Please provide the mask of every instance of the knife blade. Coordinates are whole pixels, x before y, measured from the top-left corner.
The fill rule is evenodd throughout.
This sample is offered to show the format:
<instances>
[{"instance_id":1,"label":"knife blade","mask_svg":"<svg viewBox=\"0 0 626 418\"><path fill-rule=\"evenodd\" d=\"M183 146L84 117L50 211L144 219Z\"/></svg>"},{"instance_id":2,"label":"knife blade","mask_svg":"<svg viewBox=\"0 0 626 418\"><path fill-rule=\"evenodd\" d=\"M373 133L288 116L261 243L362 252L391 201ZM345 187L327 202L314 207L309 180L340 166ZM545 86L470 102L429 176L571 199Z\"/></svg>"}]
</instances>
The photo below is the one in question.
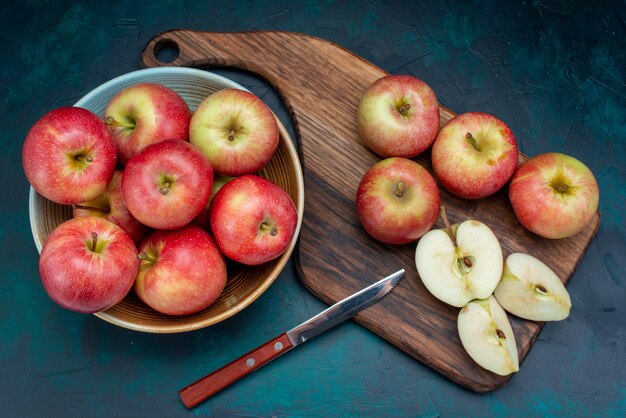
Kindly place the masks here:
<instances>
[{"instance_id":1,"label":"knife blade","mask_svg":"<svg viewBox=\"0 0 626 418\"><path fill-rule=\"evenodd\" d=\"M359 312L375 303L391 291L406 272L402 269L343 299L301 324L269 341L221 368L191 384L179 391L179 396L184 405L190 409L242 378L295 347L352 317Z\"/></svg>"}]
</instances>

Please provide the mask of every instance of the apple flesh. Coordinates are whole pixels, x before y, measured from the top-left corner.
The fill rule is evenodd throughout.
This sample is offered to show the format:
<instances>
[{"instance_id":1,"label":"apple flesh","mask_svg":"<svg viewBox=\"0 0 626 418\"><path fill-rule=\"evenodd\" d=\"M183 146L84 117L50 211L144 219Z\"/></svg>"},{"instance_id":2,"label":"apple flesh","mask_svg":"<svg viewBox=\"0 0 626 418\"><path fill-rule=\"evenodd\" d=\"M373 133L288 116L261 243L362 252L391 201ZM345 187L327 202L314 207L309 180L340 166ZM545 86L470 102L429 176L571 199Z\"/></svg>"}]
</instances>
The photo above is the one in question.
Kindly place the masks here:
<instances>
[{"instance_id":1,"label":"apple flesh","mask_svg":"<svg viewBox=\"0 0 626 418\"><path fill-rule=\"evenodd\" d=\"M143 224L156 229L175 229L183 227L194 219L206 205L210 196L213 176L212 165L196 147L185 141L167 140L146 147L127 162L122 179L122 194L130 213Z\"/></svg>"},{"instance_id":2,"label":"apple flesh","mask_svg":"<svg viewBox=\"0 0 626 418\"><path fill-rule=\"evenodd\" d=\"M139 263L137 249L128 235L116 225L102 218L88 216L68 220L55 228L45 241L40 257L39 268L43 285L50 298L64 308L83 313L93 313L105 310L121 301L130 290L134 282Z\"/></svg>"},{"instance_id":3,"label":"apple flesh","mask_svg":"<svg viewBox=\"0 0 626 418\"><path fill-rule=\"evenodd\" d=\"M298 222L297 210L289 195L280 187L268 180L255 175L244 175L229 182L221 188L213 198L210 211L210 226L219 248L226 257L245 265L259 265L278 257L287 250L294 237Z\"/></svg>"},{"instance_id":4,"label":"apple flesh","mask_svg":"<svg viewBox=\"0 0 626 418\"><path fill-rule=\"evenodd\" d=\"M163 85L155 83L140 83L126 88L115 95L111 100L105 110L105 120L112 134L118 150L120 164L125 164L133 156L147 146L167 139L188 140L188 132L191 115L190 109L182 97L173 90Z\"/></svg>"},{"instance_id":5,"label":"apple flesh","mask_svg":"<svg viewBox=\"0 0 626 418\"><path fill-rule=\"evenodd\" d=\"M433 225L438 218L440 205L440 195L436 184L429 172L416 162L405 158L395 157L383 160L374 165L365 173L358 187L355 200L357 215L362 225L369 235L382 242L393 244L404 244L414 241L426 233Z\"/></svg>"},{"instance_id":6,"label":"apple flesh","mask_svg":"<svg viewBox=\"0 0 626 418\"><path fill-rule=\"evenodd\" d=\"M434 141L440 126L439 104L435 93L424 81L408 75L390 75L380 78L368 87L361 98L357 112L357 126L360 137L367 146L382 157L404 157L409 158L417 156L429 147Z\"/></svg>"},{"instance_id":7,"label":"apple flesh","mask_svg":"<svg viewBox=\"0 0 626 418\"><path fill-rule=\"evenodd\" d=\"M105 124L93 113L86 109L75 107L63 107L48 112L32 126L23 144L22 153L23 165L26 177L35 190L48 199L59 204L74 204L93 199L104 192L115 171L117 150L112 138Z\"/></svg>"},{"instance_id":8,"label":"apple flesh","mask_svg":"<svg viewBox=\"0 0 626 418\"><path fill-rule=\"evenodd\" d=\"M579 160L561 153L545 153L531 158L525 162L518 168L513 177L509 189L509 198L516 216L520 223L529 230L545 238L556 239L570 237L581 231L590 221L597 211L599 199L599 190L595 177L589 168Z\"/></svg>"},{"instance_id":9,"label":"apple flesh","mask_svg":"<svg viewBox=\"0 0 626 418\"><path fill-rule=\"evenodd\" d=\"M529 255L521 253L513 253L507 257L502 278L495 290L494 295L501 306L508 312L521 318L537 321L556 321L565 319L569 314L571 306L571 299L565 287L554 271L541 261Z\"/></svg>"},{"instance_id":10,"label":"apple flesh","mask_svg":"<svg viewBox=\"0 0 626 418\"><path fill-rule=\"evenodd\" d=\"M418 273L423 283L430 293L438 299L450 305L457 307L464 307L470 300L488 298L493 292L502 276L503 264L503 255L498 239L489 227L483 223L475 220L467 220L450 228L450 231L443 229L430 230L419 241L416 248L415 259Z\"/></svg>"},{"instance_id":11,"label":"apple flesh","mask_svg":"<svg viewBox=\"0 0 626 418\"><path fill-rule=\"evenodd\" d=\"M442 186L455 195L468 199L480 199L493 194L502 188L512 176L517 166L518 158L518 152L516 140L512 132L506 124L494 116L485 113L471 112L458 115L452 119L442 128L433 144L431 157L434 171Z\"/></svg>"},{"instance_id":12,"label":"apple flesh","mask_svg":"<svg viewBox=\"0 0 626 418\"><path fill-rule=\"evenodd\" d=\"M121 227L131 238L135 244L139 244L148 233L150 229L134 218L127 208L123 198L121 187L121 181L123 172L118 170L114 174L112 179L104 193L92 201L79 203L73 206L73 217L94 216L99 216Z\"/></svg>"},{"instance_id":13,"label":"apple flesh","mask_svg":"<svg viewBox=\"0 0 626 418\"><path fill-rule=\"evenodd\" d=\"M472 301L462 308L459 313L457 322L460 339L464 348L473 360L482 367L496 374L505 376L518 371L519 367L518 353L514 335L506 313L492 295L486 299Z\"/></svg>"},{"instance_id":14,"label":"apple flesh","mask_svg":"<svg viewBox=\"0 0 626 418\"><path fill-rule=\"evenodd\" d=\"M259 172L268 163L277 147L279 140L279 131L275 116L266 104L255 95L246 91L235 89L224 89L212 94L201 102L191 119L189 131L190 142L199 147L212 164L217 173L228 176L237 176Z\"/></svg>"},{"instance_id":15,"label":"apple flesh","mask_svg":"<svg viewBox=\"0 0 626 418\"><path fill-rule=\"evenodd\" d=\"M180 229L171 231L156 231L139 245L139 256L141 260L134 288L140 299L158 312L168 315L185 315L199 312L214 303L223 291L227 281L226 264L213 239L207 232L193 224Z\"/></svg>"}]
</instances>

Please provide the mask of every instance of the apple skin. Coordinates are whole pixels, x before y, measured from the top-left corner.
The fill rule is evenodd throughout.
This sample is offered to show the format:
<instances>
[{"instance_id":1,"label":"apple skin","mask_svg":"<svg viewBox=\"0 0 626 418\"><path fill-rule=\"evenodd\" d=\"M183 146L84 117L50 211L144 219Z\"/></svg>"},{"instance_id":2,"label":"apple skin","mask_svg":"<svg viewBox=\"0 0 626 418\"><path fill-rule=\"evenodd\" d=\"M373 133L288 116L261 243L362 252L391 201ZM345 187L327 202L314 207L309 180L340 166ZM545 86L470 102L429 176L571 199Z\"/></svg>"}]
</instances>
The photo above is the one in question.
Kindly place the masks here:
<instances>
[{"instance_id":1,"label":"apple skin","mask_svg":"<svg viewBox=\"0 0 626 418\"><path fill-rule=\"evenodd\" d=\"M210 208L211 202L216 193L227 183L233 179L233 177L223 176L215 173L213 180L210 197L209 196L209 200L203 210L193 219L192 223L206 230L210 230Z\"/></svg>"},{"instance_id":2,"label":"apple skin","mask_svg":"<svg viewBox=\"0 0 626 418\"><path fill-rule=\"evenodd\" d=\"M497 118L489 114L476 112L470 112L455 116L442 128L433 144L431 157L434 172L443 187L453 194L466 199L479 199L492 195L503 187L512 176L517 166L518 158L518 150L516 141L512 132L506 124ZM476 147L471 143L475 139ZM473 139L467 137L469 133Z\"/></svg>"},{"instance_id":3,"label":"apple skin","mask_svg":"<svg viewBox=\"0 0 626 418\"><path fill-rule=\"evenodd\" d=\"M105 120L111 132L118 149L118 159L121 164L125 164L133 156L148 145L168 139L188 140L188 133L191 111L182 97L173 90L163 85L155 83L139 83L124 89L113 97L105 110Z\"/></svg>"},{"instance_id":4,"label":"apple skin","mask_svg":"<svg viewBox=\"0 0 626 418\"><path fill-rule=\"evenodd\" d=\"M368 170L362 178L357 190L355 202L357 215L362 225L369 235L382 242L390 244L405 244L416 240L427 232L438 219L440 207L440 195L435 181L428 171L416 162L402 157L393 157L378 162Z\"/></svg>"},{"instance_id":5,"label":"apple skin","mask_svg":"<svg viewBox=\"0 0 626 418\"><path fill-rule=\"evenodd\" d=\"M191 119L189 131L190 142L199 147L212 164L217 173L228 176L239 176L258 172L268 163L277 147L279 140L279 131L275 116L266 104L254 94L239 89L224 89L214 93L201 102Z\"/></svg>"},{"instance_id":6,"label":"apple skin","mask_svg":"<svg viewBox=\"0 0 626 418\"><path fill-rule=\"evenodd\" d=\"M210 211L210 225L218 246L225 256L237 262L248 265L259 265L279 257L289 246L294 236L298 221L297 210L289 195L279 186L270 181L255 175L244 175L229 182L220 189L213 198Z\"/></svg>"},{"instance_id":7,"label":"apple skin","mask_svg":"<svg viewBox=\"0 0 626 418\"><path fill-rule=\"evenodd\" d=\"M98 116L86 109L75 107L61 107L48 112L34 124L28 133L23 144L22 153L23 165L26 177L35 190L48 199L59 204L73 204L93 199L104 192L115 171L117 152L114 142L106 126Z\"/></svg>"},{"instance_id":8,"label":"apple skin","mask_svg":"<svg viewBox=\"0 0 626 418\"><path fill-rule=\"evenodd\" d=\"M211 164L196 147L185 141L167 140L146 147L127 162L122 179L122 194L130 213L143 224L156 229L177 229L191 222L204 208L210 196L213 178L213 170Z\"/></svg>"},{"instance_id":9,"label":"apple skin","mask_svg":"<svg viewBox=\"0 0 626 418\"><path fill-rule=\"evenodd\" d=\"M69 220L59 225L47 238L42 249L39 265L40 274L44 287L51 299L64 308L83 313L93 313L105 310L121 301L130 290L134 282L139 263L137 250L132 240L120 227L100 217L87 216ZM93 233L97 234L96 251L92 251Z\"/></svg>"},{"instance_id":10,"label":"apple skin","mask_svg":"<svg viewBox=\"0 0 626 418\"><path fill-rule=\"evenodd\" d=\"M509 187L509 198L515 214L520 223L529 230L545 238L556 239L569 237L578 233L587 225L597 211L599 200L599 189L594 175L586 165L573 157L564 154L551 152L535 156L526 161L516 170Z\"/></svg>"},{"instance_id":11,"label":"apple skin","mask_svg":"<svg viewBox=\"0 0 626 418\"><path fill-rule=\"evenodd\" d=\"M226 285L227 280L226 261L219 251L212 237L205 231L192 224L180 229L171 231L156 231L146 238L139 246L140 265L134 288L140 299L158 312L168 315L187 315L203 310L217 300Z\"/></svg>"},{"instance_id":12,"label":"apple skin","mask_svg":"<svg viewBox=\"0 0 626 418\"><path fill-rule=\"evenodd\" d=\"M121 188L122 171L118 169L115 173L105 192L92 201L84 202L73 206L73 217L92 216L98 216L108 220L122 228L131 238L135 244L139 244L151 230L136 219L135 219L129 211L124 201Z\"/></svg>"},{"instance_id":13,"label":"apple skin","mask_svg":"<svg viewBox=\"0 0 626 418\"><path fill-rule=\"evenodd\" d=\"M438 100L433 90L423 81L410 75L388 75L379 79L368 87L361 98L357 112L357 126L360 137L367 146L382 157L414 157L426 150L434 141L440 126L440 116Z\"/></svg>"}]
</instances>

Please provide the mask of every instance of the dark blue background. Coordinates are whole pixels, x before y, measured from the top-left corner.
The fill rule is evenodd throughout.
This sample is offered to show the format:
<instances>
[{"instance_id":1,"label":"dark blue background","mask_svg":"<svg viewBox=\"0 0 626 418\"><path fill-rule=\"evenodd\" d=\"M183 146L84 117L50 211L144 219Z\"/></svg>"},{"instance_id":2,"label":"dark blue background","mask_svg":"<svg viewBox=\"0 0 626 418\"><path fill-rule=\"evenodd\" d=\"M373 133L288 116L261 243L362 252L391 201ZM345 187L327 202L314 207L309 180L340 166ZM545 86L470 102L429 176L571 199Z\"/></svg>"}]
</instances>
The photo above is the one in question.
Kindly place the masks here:
<instances>
[{"instance_id":1,"label":"dark blue background","mask_svg":"<svg viewBox=\"0 0 626 418\"><path fill-rule=\"evenodd\" d=\"M395 2L195 1L191 2L134 0L114 2L25 1L2 4L0 11L0 126L2 197L0 201L0 416L138 416L239 415L339 416L352 415L421 416L542 416L626 415L626 247L625 243L626 65L626 8L623 2L547 1L486 2L482 1ZM189 413L176 398L178 389L311 316L325 307L300 285L292 262L268 291L246 310L219 325L180 335L148 335L117 328L92 316L75 314L57 307L45 294L38 275L38 256L31 236L28 215L28 185L22 171L21 144L31 124L52 108L72 104L98 85L118 75L138 69L141 50L153 35L176 27L210 31L283 30L302 32L337 42L391 73L411 73L431 84L443 104L456 112L479 111L492 112L510 125L526 155L558 150L581 159L594 171L600 186L601 227L569 285L574 307L568 320L547 324L519 372L505 387L493 393L478 395L457 386L354 323L347 323L275 361ZM269 85L249 74L219 70L262 96L294 134L287 113Z\"/></svg>"}]
</instances>

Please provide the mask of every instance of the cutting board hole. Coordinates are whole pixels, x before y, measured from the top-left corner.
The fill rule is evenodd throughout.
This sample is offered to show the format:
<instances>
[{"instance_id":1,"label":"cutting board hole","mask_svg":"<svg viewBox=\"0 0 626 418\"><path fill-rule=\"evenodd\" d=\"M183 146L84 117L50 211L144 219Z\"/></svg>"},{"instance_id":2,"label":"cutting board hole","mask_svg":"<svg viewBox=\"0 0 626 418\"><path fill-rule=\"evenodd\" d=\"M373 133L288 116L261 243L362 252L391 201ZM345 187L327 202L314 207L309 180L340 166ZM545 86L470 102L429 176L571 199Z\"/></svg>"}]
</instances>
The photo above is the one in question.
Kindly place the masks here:
<instances>
[{"instance_id":1,"label":"cutting board hole","mask_svg":"<svg viewBox=\"0 0 626 418\"><path fill-rule=\"evenodd\" d=\"M155 44L153 50L154 55L160 62L165 63L170 63L177 59L179 55L180 51L178 44L174 41L170 39L159 39Z\"/></svg>"}]
</instances>

